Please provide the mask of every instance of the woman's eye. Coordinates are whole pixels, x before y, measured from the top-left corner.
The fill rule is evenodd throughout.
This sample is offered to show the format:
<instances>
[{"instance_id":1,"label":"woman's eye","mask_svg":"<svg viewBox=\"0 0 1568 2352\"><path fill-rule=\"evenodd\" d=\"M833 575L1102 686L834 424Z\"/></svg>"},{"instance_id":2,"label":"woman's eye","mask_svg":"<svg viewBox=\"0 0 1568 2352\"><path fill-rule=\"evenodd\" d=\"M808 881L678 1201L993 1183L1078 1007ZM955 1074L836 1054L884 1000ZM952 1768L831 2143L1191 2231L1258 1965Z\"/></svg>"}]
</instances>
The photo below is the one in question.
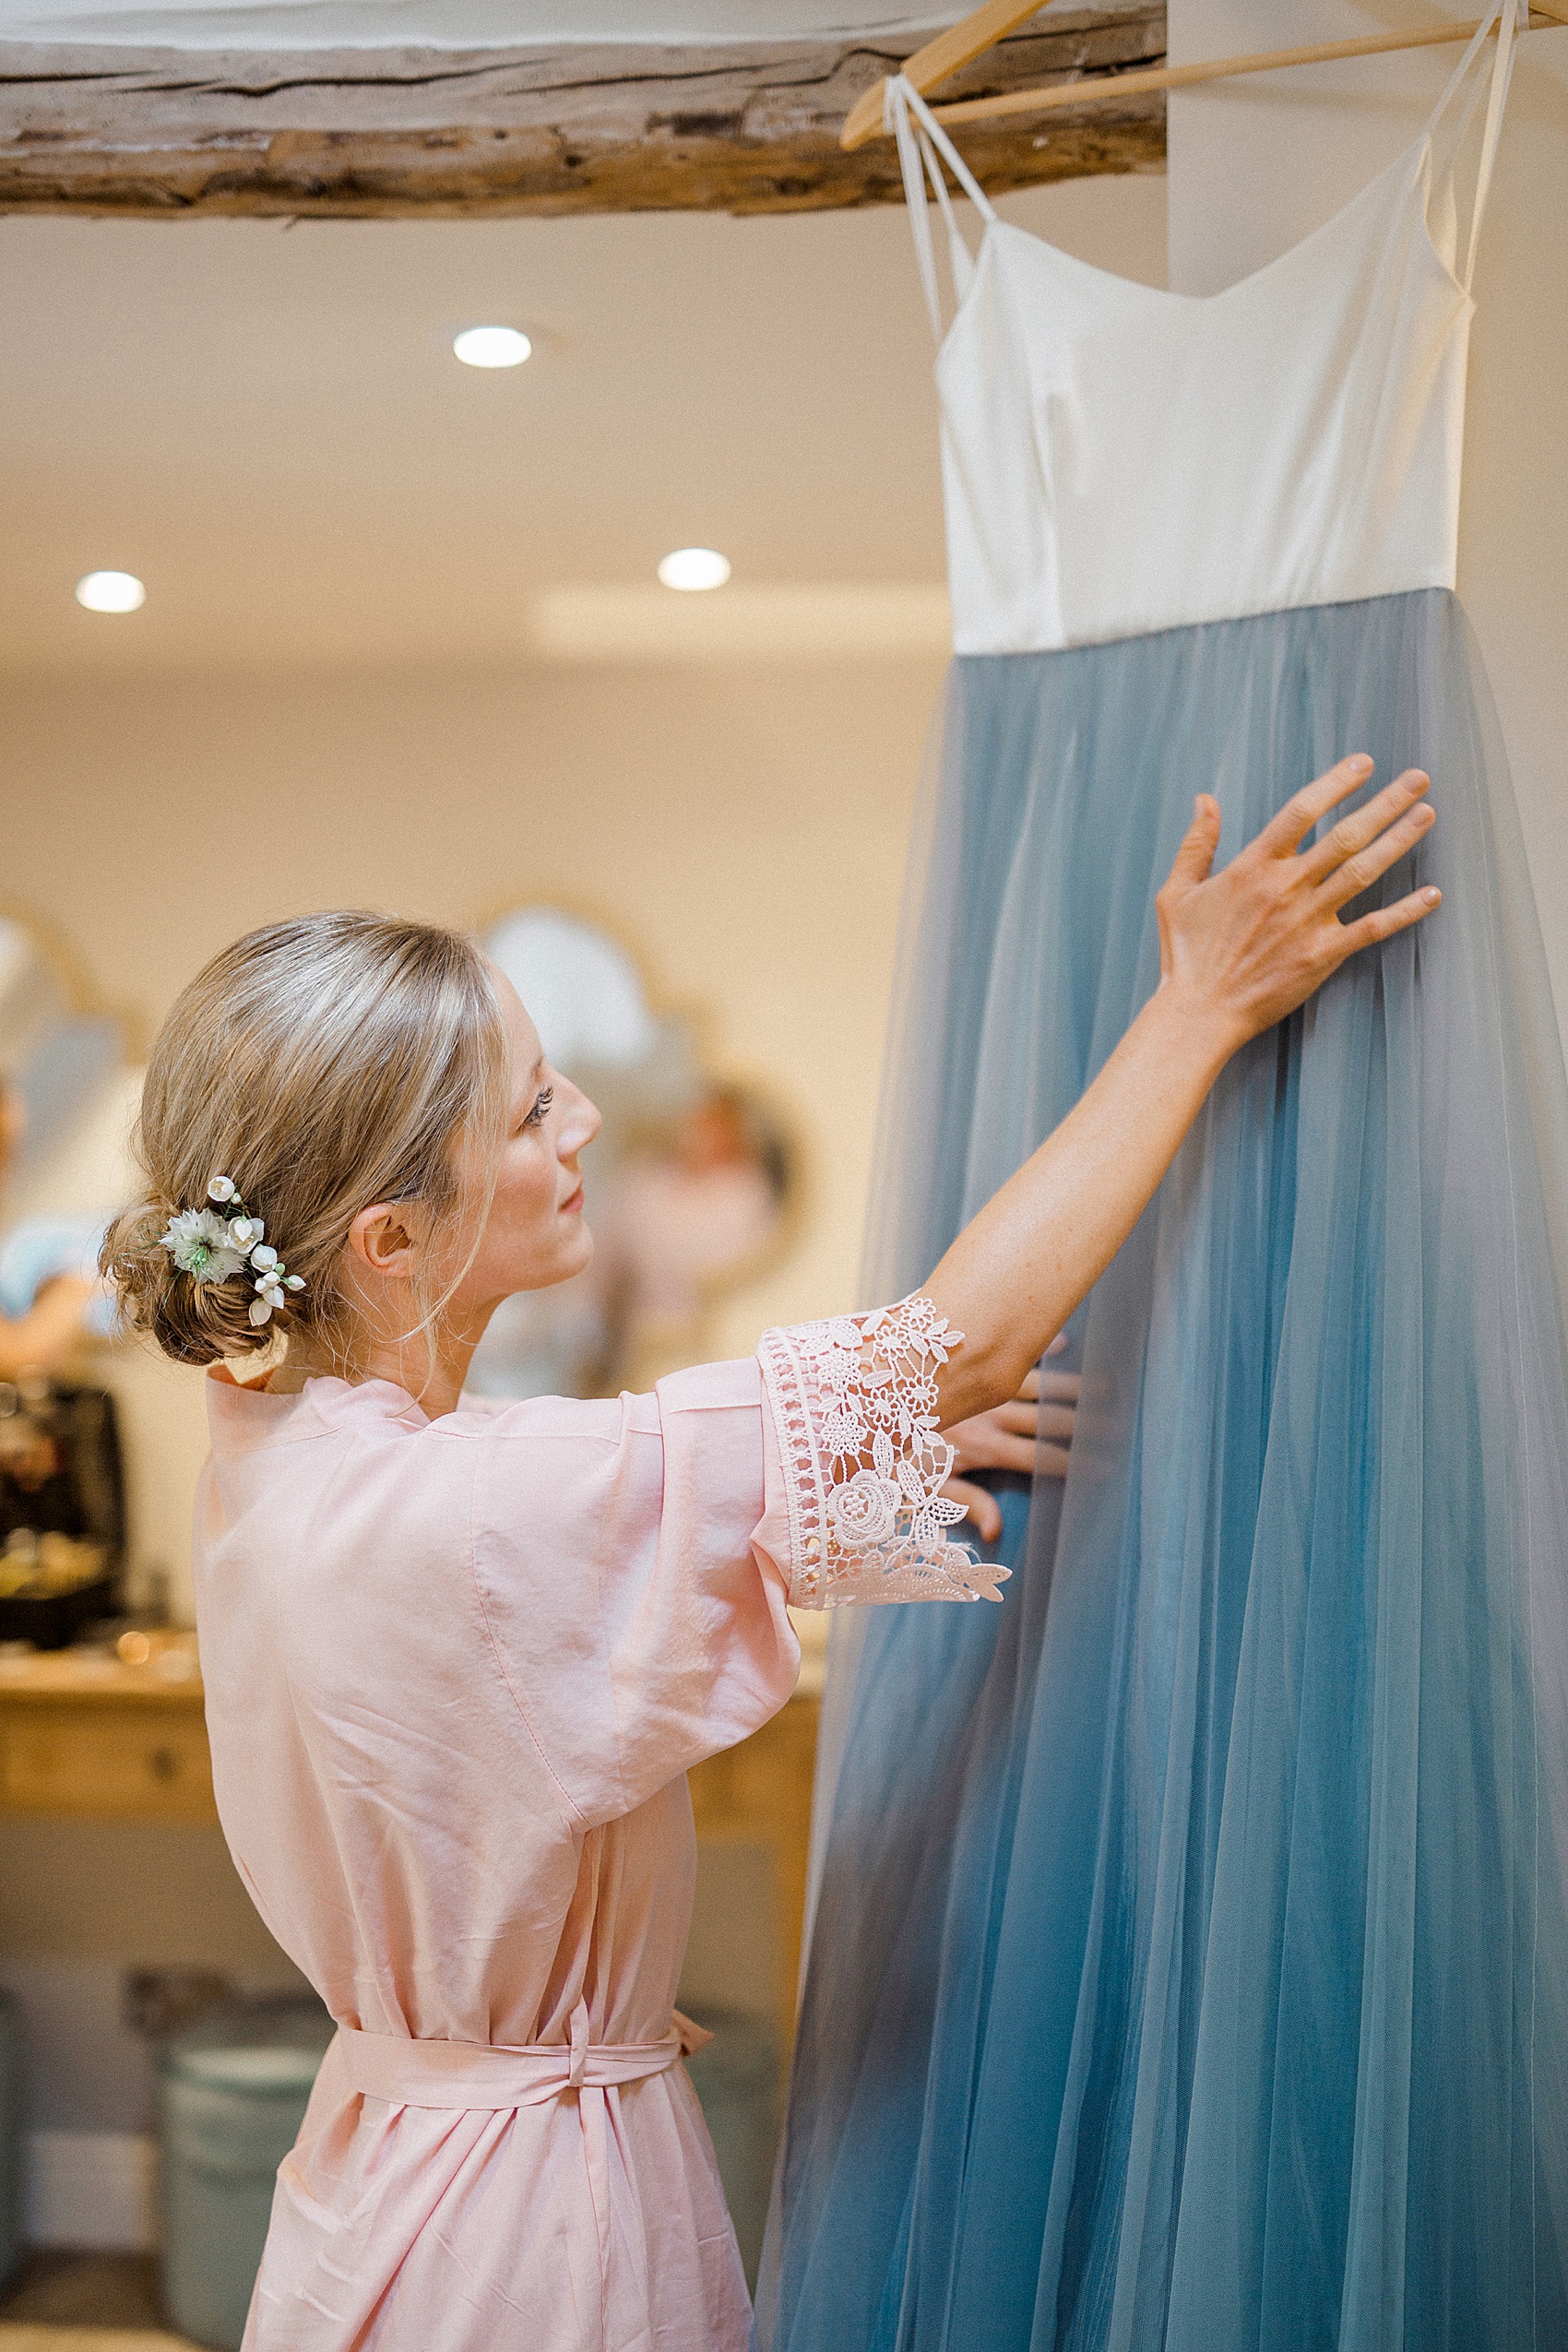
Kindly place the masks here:
<instances>
[{"instance_id":1,"label":"woman's eye","mask_svg":"<svg viewBox=\"0 0 1568 2352\"><path fill-rule=\"evenodd\" d=\"M541 1124L552 1105L553 1098L553 1087L547 1087L540 1090L531 1110L523 1122L524 1127L537 1127Z\"/></svg>"}]
</instances>

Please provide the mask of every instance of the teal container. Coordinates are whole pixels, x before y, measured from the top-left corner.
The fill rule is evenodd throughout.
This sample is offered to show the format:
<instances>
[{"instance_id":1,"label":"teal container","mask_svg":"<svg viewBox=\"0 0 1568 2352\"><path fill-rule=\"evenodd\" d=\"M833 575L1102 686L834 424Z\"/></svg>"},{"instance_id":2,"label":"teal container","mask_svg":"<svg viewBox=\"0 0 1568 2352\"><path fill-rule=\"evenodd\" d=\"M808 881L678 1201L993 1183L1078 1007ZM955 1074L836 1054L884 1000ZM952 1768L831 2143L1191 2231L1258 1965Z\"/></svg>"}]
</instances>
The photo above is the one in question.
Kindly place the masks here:
<instances>
[{"instance_id":1,"label":"teal container","mask_svg":"<svg viewBox=\"0 0 1568 2352\"><path fill-rule=\"evenodd\" d=\"M159 2057L159 2098L162 2210L161 2283L165 2314L175 2332L217 2352L238 2352L268 2226L276 2171L297 2137L315 2076L335 2028L319 2004L291 2001L258 2003L229 2012L171 2038Z\"/></svg>"},{"instance_id":2,"label":"teal container","mask_svg":"<svg viewBox=\"0 0 1568 2352\"><path fill-rule=\"evenodd\" d=\"M19 2266L22 2250L23 2153L24 2149L24 2077L22 2028L19 2010L11 1996L0 1991L0 2288L4 2288Z\"/></svg>"},{"instance_id":3,"label":"teal container","mask_svg":"<svg viewBox=\"0 0 1568 2352\"><path fill-rule=\"evenodd\" d=\"M697 2021L715 2036L712 2042L685 2061L703 2108L748 2280L754 2291L768 2206L779 2127L780 2054L778 2032L769 2023L743 2011L706 2008Z\"/></svg>"}]
</instances>

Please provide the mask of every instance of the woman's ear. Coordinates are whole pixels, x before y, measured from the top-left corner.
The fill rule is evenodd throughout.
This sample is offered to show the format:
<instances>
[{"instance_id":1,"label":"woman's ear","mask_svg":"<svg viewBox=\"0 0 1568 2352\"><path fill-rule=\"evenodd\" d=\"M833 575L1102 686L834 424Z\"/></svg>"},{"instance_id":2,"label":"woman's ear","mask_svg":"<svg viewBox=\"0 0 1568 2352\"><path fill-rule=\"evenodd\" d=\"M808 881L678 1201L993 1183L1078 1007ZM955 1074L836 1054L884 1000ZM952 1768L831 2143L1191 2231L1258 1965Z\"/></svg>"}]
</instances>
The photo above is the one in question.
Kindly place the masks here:
<instances>
[{"instance_id":1,"label":"woman's ear","mask_svg":"<svg viewBox=\"0 0 1568 2352\"><path fill-rule=\"evenodd\" d=\"M418 1218L415 1204L375 1204L359 1213L349 1229L347 1246L353 1257L369 1272L382 1278L410 1279L417 1241L413 1229Z\"/></svg>"}]
</instances>

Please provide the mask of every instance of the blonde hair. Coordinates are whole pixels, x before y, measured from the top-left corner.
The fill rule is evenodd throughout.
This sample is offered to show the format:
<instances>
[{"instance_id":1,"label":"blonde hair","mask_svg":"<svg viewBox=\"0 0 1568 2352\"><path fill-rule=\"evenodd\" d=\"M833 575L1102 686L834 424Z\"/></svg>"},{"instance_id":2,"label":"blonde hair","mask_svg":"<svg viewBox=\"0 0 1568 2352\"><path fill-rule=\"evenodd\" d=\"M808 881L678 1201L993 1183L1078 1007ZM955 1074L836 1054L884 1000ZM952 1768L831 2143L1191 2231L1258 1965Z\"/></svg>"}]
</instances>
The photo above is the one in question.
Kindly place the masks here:
<instances>
[{"instance_id":1,"label":"blonde hair","mask_svg":"<svg viewBox=\"0 0 1568 2352\"><path fill-rule=\"evenodd\" d=\"M181 992L158 1036L149 1061L134 1147L147 1191L111 1225L100 1261L127 1319L178 1361L198 1364L266 1350L277 1326L250 1324L250 1282L203 1283L178 1268L159 1240L172 1214L206 1206L210 1179L227 1174L304 1289L290 1295L280 1328L308 1334L345 1370L354 1366L357 1338L336 1280L341 1253L354 1216L375 1202L417 1200L474 1247L490 1200L508 1103L506 1036L489 966L473 938L438 926L362 912L328 912L276 923L249 933L219 955ZM422 1322L428 1327L445 1301L419 1290Z\"/></svg>"}]
</instances>

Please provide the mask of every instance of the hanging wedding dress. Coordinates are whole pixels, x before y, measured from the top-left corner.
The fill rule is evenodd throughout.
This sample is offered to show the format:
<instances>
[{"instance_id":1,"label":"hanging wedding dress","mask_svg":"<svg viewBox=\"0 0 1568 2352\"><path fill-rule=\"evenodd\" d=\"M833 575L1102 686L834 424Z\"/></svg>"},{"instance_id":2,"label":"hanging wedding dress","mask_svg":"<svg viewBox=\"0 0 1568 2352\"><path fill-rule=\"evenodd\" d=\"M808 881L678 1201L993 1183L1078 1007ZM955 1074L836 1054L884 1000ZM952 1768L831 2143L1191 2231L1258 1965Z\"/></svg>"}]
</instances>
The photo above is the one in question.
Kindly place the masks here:
<instances>
[{"instance_id":1,"label":"hanging wedding dress","mask_svg":"<svg viewBox=\"0 0 1568 2352\"><path fill-rule=\"evenodd\" d=\"M892 1059L872 1296L915 1289L965 1219L1072 1106L1158 977L1154 900L1201 789L1218 794L1228 857L1299 787L1350 750L1431 769L1440 821L1415 862L1446 895L1432 921L1360 958L1230 1066L1140 1227L1071 1327L1085 1389L1069 1479L1005 1496L1011 1582L1000 1609L863 1611L836 1632L814 1938L758 2334L774 2352L1561 2352L1568 2334L1568 1408L1562 1321L1563 1069L1504 760L1475 646L1453 593L1471 260L1513 61L1512 6L1491 53L1478 35L1422 137L1315 235L1222 295L1193 300L1121 281L998 220L907 84L891 94L929 296L936 304L921 163L944 198L933 142L987 223L973 267L953 234L960 304L937 361L956 654Z\"/></svg>"}]
</instances>

